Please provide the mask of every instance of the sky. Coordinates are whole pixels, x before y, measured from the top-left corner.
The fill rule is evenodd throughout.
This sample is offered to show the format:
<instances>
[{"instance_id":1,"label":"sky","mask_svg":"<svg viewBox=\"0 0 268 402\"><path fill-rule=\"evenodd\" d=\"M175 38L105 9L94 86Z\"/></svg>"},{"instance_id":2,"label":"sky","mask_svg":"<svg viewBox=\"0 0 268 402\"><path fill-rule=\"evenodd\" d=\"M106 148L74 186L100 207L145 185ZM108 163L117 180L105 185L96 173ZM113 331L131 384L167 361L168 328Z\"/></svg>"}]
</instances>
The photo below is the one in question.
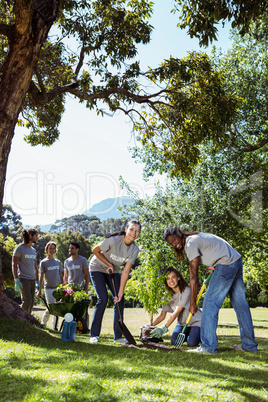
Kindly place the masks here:
<instances>
[{"instance_id":1,"label":"sky","mask_svg":"<svg viewBox=\"0 0 268 402\"><path fill-rule=\"evenodd\" d=\"M66 108L60 127L60 139L49 148L40 146L32 147L22 139L27 132L26 128L16 128L8 163L4 199L4 204L10 204L16 213L21 215L23 224L29 226L52 224L58 219L82 213L104 199L125 196L126 190L120 188L119 181L121 175L131 188L136 191L142 199L146 195L153 196L155 189L155 183L159 180L164 186L165 178L157 175L149 181L143 181L143 165L136 162L127 148L135 144L135 139L132 132L132 125L122 113L117 113L112 117L107 116L103 117L97 116L95 112L88 110L76 100L68 97ZM178 14L171 14L170 10L174 7L171 0L156 0L154 15L150 23L155 27L150 44L145 46L139 46L139 57L143 68L156 66L160 64L162 60L171 56L176 57L186 57L187 51L199 50L198 40L190 39L185 32L176 27L178 20ZM228 27L222 30L215 45L225 50L230 46ZM204 49L209 53L210 49Z\"/></svg>"}]
</instances>

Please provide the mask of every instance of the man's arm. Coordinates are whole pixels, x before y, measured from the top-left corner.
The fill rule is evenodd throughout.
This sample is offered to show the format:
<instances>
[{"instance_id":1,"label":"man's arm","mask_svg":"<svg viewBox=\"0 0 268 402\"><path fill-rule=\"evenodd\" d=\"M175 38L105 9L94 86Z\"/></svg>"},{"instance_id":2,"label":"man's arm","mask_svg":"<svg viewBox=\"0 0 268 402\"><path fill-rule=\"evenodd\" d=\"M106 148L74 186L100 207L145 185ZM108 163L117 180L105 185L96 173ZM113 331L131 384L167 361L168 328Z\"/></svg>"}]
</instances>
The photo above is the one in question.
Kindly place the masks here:
<instances>
[{"instance_id":1,"label":"man's arm","mask_svg":"<svg viewBox=\"0 0 268 402\"><path fill-rule=\"evenodd\" d=\"M41 293L42 289L44 276L44 272L41 272L40 277L40 283L39 290L36 296L38 297L36 298L40 298L42 291Z\"/></svg>"},{"instance_id":2,"label":"man's arm","mask_svg":"<svg viewBox=\"0 0 268 402\"><path fill-rule=\"evenodd\" d=\"M39 274L37 265L37 261L35 259L35 265L34 270L35 268L35 280L39 280Z\"/></svg>"},{"instance_id":3,"label":"man's arm","mask_svg":"<svg viewBox=\"0 0 268 402\"><path fill-rule=\"evenodd\" d=\"M12 271L14 279L18 278L18 269L19 257L15 256L13 256L12 259Z\"/></svg>"},{"instance_id":4,"label":"man's arm","mask_svg":"<svg viewBox=\"0 0 268 402\"><path fill-rule=\"evenodd\" d=\"M194 315L197 311L196 298L197 296L199 283L198 278L199 258L200 257L195 257L194 259L190 261L190 286L191 294L189 311Z\"/></svg>"}]
</instances>

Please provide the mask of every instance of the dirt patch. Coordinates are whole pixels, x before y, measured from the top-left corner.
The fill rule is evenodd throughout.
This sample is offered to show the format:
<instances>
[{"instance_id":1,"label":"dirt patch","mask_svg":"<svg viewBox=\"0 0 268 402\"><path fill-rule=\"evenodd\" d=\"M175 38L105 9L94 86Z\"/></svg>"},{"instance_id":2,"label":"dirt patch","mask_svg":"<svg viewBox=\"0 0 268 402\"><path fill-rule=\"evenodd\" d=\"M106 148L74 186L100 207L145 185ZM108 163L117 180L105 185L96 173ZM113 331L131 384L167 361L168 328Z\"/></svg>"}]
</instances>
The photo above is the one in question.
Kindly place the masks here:
<instances>
[{"instance_id":1,"label":"dirt patch","mask_svg":"<svg viewBox=\"0 0 268 402\"><path fill-rule=\"evenodd\" d=\"M167 346L163 344L151 342L145 342L145 343L133 345L131 344L124 344L121 346L127 347L140 349L143 348L155 350L157 349L158 350L171 351L177 352L181 350L176 348Z\"/></svg>"}]
</instances>

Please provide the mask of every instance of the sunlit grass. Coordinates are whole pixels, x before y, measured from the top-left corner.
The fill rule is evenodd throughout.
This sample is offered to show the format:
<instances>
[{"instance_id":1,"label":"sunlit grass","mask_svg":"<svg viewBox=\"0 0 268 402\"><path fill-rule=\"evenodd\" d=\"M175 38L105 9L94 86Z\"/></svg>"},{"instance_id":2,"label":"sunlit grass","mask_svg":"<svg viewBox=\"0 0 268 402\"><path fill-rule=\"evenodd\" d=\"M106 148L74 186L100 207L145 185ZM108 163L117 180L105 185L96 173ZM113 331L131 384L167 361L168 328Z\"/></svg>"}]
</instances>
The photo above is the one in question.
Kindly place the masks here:
<instances>
[{"instance_id":1,"label":"sunlit grass","mask_svg":"<svg viewBox=\"0 0 268 402\"><path fill-rule=\"evenodd\" d=\"M61 334L47 329L38 328L15 321L0 319L0 344L1 348L0 371L1 401L119 401L264 401L268 400L267 382L268 310L262 308L252 309L256 337L259 344L259 352L252 354L234 351L231 345L240 344L239 333L235 315L231 309L221 310L218 330L219 340L218 355L200 355L185 353L188 347L183 346L181 351L168 351L129 348L113 343L112 328L112 309L106 309L100 343L95 345L89 345L89 335L77 335L75 342L69 343L61 341ZM139 327L148 322L148 315L141 309L127 309L125 313L125 323L138 342ZM165 344L169 345L170 333L164 336ZM35 314L40 317L43 311L36 310ZM91 319L93 310L89 312Z\"/></svg>"}]
</instances>

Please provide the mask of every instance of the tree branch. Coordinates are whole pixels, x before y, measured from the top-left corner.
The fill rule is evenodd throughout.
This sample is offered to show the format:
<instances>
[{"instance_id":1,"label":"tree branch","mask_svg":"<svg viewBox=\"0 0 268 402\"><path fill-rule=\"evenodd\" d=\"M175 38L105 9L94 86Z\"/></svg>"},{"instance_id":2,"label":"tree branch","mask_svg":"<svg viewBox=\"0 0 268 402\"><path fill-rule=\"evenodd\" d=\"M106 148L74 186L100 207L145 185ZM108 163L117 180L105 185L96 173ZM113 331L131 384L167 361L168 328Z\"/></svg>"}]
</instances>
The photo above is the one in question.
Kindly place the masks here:
<instances>
[{"instance_id":1,"label":"tree branch","mask_svg":"<svg viewBox=\"0 0 268 402\"><path fill-rule=\"evenodd\" d=\"M77 77L80 71L80 70L82 67L84 59L84 55L85 51L84 45L83 45L80 52L79 61L77 66L75 70L75 76Z\"/></svg>"},{"instance_id":2,"label":"tree branch","mask_svg":"<svg viewBox=\"0 0 268 402\"><path fill-rule=\"evenodd\" d=\"M78 97L79 99L87 101L92 102L99 99L108 99L111 95L115 94L122 95L126 97L139 104L147 103L151 106L159 104L171 107L171 106L164 102L158 100L152 101L153 98L158 98L163 94L169 93L171 91L164 89L159 91L153 94L143 95L138 95L130 92L122 88L110 88L99 93L95 93L89 94L83 92L77 89L78 84L75 79L74 81L67 85L61 86L56 87L49 91L48 92L40 91L32 80L28 92L31 100L35 106L40 106L50 101L58 95L60 94L69 93L74 95Z\"/></svg>"},{"instance_id":3,"label":"tree branch","mask_svg":"<svg viewBox=\"0 0 268 402\"><path fill-rule=\"evenodd\" d=\"M264 146L268 143L268 138L265 138L258 143L254 145L253 145L249 143L244 147L239 148L238 150L233 157L230 158L230 161L236 160L239 153L240 154L247 153L256 151Z\"/></svg>"}]
</instances>

